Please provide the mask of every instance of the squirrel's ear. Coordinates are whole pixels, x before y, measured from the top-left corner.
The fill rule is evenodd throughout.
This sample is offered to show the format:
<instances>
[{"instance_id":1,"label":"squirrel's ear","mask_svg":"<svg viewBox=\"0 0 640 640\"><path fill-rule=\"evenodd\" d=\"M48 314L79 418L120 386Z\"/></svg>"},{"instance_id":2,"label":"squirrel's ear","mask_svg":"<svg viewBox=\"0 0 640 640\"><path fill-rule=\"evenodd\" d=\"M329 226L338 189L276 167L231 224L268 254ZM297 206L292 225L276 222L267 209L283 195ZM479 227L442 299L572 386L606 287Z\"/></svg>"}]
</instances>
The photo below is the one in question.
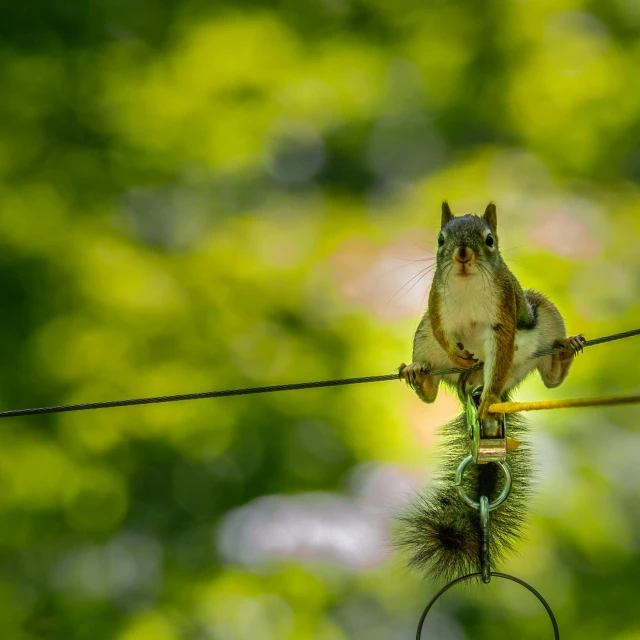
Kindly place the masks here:
<instances>
[{"instance_id":1,"label":"squirrel's ear","mask_svg":"<svg viewBox=\"0 0 640 640\"><path fill-rule=\"evenodd\" d=\"M441 227L444 227L448 222L454 218L448 203L446 200L442 202L442 208Z\"/></svg>"},{"instance_id":2,"label":"squirrel's ear","mask_svg":"<svg viewBox=\"0 0 640 640\"><path fill-rule=\"evenodd\" d=\"M497 229L497 214L496 205L491 201L487 206L483 215L483 219L495 230Z\"/></svg>"}]
</instances>

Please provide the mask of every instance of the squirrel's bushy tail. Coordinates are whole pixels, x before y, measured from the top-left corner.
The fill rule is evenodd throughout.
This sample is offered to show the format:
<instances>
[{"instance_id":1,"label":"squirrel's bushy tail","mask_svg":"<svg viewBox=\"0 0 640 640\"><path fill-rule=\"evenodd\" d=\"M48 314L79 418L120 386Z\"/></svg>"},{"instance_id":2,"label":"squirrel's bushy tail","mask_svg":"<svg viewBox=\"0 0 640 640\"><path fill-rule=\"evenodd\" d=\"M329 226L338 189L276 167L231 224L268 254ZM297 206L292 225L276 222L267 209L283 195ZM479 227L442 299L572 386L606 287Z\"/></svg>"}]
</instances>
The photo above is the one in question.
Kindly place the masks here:
<instances>
[{"instance_id":1,"label":"squirrel's bushy tail","mask_svg":"<svg viewBox=\"0 0 640 640\"><path fill-rule=\"evenodd\" d=\"M442 464L425 488L400 515L395 540L396 545L408 553L410 566L425 571L430 577L450 579L480 570L481 533L479 512L466 505L458 495L454 485L454 478L457 467L469 453L466 418L463 414L442 427ZM517 414L506 415L508 436L521 442L518 450L507 452L507 462L512 470L513 482L511 494L501 506L490 513L491 533L490 546L493 565L500 562L523 536L524 521L528 512L531 493L532 455L526 436L526 421ZM499 494L504 486L504 477L498 465L491 463L481 465L471 464L464 475L467 494L477 501L481 495L486 495L491 503Z\"/></svg>"}]
</instances>

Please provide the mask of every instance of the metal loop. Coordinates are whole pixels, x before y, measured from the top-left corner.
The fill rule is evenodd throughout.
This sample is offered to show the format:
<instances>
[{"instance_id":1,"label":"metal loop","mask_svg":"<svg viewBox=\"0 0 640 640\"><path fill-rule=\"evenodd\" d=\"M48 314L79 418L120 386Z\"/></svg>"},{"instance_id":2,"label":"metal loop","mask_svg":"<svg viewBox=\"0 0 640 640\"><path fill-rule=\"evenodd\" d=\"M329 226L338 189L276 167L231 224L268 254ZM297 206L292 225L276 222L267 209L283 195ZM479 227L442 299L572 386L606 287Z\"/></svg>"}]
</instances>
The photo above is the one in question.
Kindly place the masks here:
<instances>
[{"instance_id":1,"label":"metal loop","mask_svg":"<svg viewBox=\"0 0 640 640\"><path fill-rule=\"evenodd\" d=\"M506 579L521 585L533 594L540 602L544 607L551 621L553 628L555 640L560 640L560 636L558 626L553 611L542 595L534 588L523 580L507 574L491 572L490 576ZM448 590L457 584L478 577L482 577L482 574L478 572L460 577L454 580L441 589L432 599L425 608L419 621L416 636L416 640L421 640L423 625L428 613L437 600Z\"/></svg>"},{"instance_id":2,"label":"metal loop","mask_svg":"<svg viewBox=\"0 0 640 640\"><path fill-rule=\"evenodd\" d=\"M469 455L462 460L456 471L454 484L459 495L468 506L477 510L480 510L480 503L470 498L467 494L462 483L465 470L473 461L473 455ZM492 502L488 506L488 510L491 511L497 508L506 500L510 493L512 488L512 476L510 468L506 462L494 462L500 466L505 477L505 485L500 495Z\"/></svg>"}]
</instances>

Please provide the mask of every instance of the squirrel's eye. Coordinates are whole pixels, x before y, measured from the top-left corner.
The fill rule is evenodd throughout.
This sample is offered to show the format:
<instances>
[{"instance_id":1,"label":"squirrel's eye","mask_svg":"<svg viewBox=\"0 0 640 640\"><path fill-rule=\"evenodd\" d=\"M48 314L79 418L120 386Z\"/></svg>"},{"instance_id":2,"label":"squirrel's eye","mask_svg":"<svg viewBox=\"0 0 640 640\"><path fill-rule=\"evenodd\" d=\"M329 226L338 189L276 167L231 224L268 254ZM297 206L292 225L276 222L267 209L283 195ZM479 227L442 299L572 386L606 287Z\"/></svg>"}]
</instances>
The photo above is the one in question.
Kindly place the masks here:
<instances>
[{"instance_id":1,"label":"squirrel's eye","mask_svg":"<svg viewBox=\"0 0 640 640\"><path fill-rule=\"evenodd\" d=\"M489 233L486 238L485 241L487 246L489 247L493 247L494 243L494 239L491 233Z\"/></svg>"},{"instance_id":2,"label":"squirrel's eye","mask_svg":"<svg viewBox=\"0 0 640 640\"><path fill-rule=\"evenodd\" d=\"M441 247L444 245L445 241L444 235L441 232L438 237L438 246Z\"/></svg>"}]
</instances>

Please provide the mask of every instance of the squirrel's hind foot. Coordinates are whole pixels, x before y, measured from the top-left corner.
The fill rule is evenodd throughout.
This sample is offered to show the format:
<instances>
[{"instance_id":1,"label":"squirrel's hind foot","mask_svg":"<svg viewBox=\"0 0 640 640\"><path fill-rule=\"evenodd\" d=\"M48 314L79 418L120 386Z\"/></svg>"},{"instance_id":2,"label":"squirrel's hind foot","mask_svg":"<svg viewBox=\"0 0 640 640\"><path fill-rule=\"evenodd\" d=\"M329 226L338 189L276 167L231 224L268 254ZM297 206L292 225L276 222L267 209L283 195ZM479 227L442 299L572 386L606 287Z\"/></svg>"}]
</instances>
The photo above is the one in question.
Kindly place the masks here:
<instances>
[{"instance_id":1,"label":"squirrel's hind foot","mask_svg":"<svg viewBox=\"0 0 640 640\"><path fill-rule=\"evenodd\" d=\"M565 350L553 355L560 360L569 360L583 351L586 341L583 335L579 334L579 335L572 336L559 340L554 343L554 347L561 347Z\"/></svg>"},{"instance_id":2,"label":"squirrel's hind foot","mask_svg":"<svg viewBox=\"0 0 640 640\"><path fill-rule=\"evenodd\" d=\"M414 389L420 378L425 373L420 365L413 363L407 365L402 363L398 369L399 375L404 379L408 386Z\"/></svg>"},{"instance_id":3,"label":"squirrel's hind foot","mask_svg":"<svg viewBox=\"0 0 640 640\"><path fill-rule=\"evenodd\" d=\"M439 382L439 377L428 374L426 369L421 365L414 363L407 365L403 363L399 368L399 374L406 382L408 386L415 390L419 398L425 402L432 403L435 399L437 395Z\"/></svg>"}]
</instances>

